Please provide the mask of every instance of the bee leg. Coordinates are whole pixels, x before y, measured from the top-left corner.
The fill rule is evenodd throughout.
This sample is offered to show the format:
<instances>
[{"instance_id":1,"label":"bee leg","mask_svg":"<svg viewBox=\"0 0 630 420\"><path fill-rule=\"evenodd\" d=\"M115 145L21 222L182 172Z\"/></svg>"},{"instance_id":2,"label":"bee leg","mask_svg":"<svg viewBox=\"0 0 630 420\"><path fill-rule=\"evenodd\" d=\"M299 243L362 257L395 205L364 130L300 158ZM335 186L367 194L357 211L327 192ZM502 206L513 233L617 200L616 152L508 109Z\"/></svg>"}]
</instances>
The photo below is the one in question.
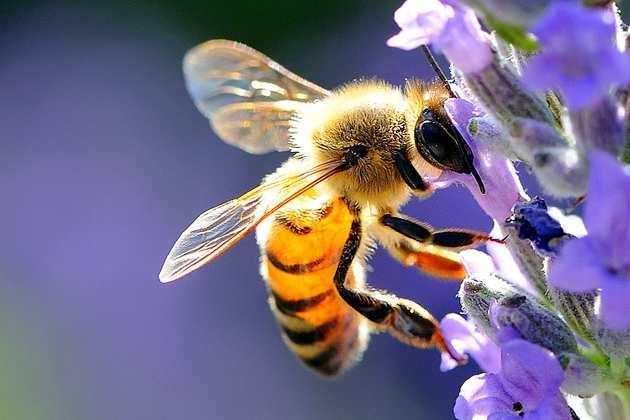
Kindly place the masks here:
<instances>
[{"instance_id":1,"label":"bee leg","mask_svg":"<svg viewBox=\"0 0 630 420\"><path fill-rule=\"evenodd\" d=\"M406 266L414 266L426 273L432 276L450 280L462 281L467 274L461 259L458 253L447 249L430 245L426 246L406 240L402 240L386 247L390 254Z\"/></svg>"},{"instance_id":2,"label":"bee leg","mask_svg":"<svg viewBox=\"0 0 630 420\"><path fill-rule=\"evenodd\" d=\"M435 230L429 225L405 216L394 216L386 214L379 219L382 225L404 236L403 240L395 241L392 245L391 241L382 241L391 254L405 265L409 266L414 265L431 275L444 278L459 280L463 279L466 275L461 259L456 251L474 248L488 241L503 242L503 240L493 238L481 232L461 229L455 229Z\"/></svg>"},{"instance_id":3,"label":"bee leg","mask_svg":"<svg viewBox=\"0 0 630 420\"><path fill-rule=\"evenodd\" d=\"M439 329L439 324L431 314L422 307L411 300L400 298L394 295L372 290L354 289L346 285L346 278L354 258L361 243L361 222L357 217L353 222L349 236L344 245L341 257L334 276L334 283L339 294L347 304L374 324L376 328L387 332L402 342L415 347L424 348L433 346L437 347L440 351L449 353L453 359L463 363L464 361L451 354Z\"/></svg>"},{"instance_id":4,"label":"bee leg","mask_svg":"<svg viewBox=\"0 0 630 420\"><path fill-rule=\"evenodd\" d=\"M433 187L422 178L409 159L403 151L399 151L394 154L395 164L401 176L405 182L416 195L423 197L429 195L433 192Z\"/></svg>"},{"instance_id":5,"label":"bee leg","mask_svg":"<svg viewBox=\"0 0 630 420\"><path fill-rule=\"evenodd\" d=\"M427 224L422 223L406 216L402 217L386 214L380 217L380 223L406 237L417 241L423 244L446 248L455 251L460 251L475 248L488 241L504 243L506 239L499 239L491 237L482 232L464 229L442 229L436 230Z\"/></svg>"}]
</instances>

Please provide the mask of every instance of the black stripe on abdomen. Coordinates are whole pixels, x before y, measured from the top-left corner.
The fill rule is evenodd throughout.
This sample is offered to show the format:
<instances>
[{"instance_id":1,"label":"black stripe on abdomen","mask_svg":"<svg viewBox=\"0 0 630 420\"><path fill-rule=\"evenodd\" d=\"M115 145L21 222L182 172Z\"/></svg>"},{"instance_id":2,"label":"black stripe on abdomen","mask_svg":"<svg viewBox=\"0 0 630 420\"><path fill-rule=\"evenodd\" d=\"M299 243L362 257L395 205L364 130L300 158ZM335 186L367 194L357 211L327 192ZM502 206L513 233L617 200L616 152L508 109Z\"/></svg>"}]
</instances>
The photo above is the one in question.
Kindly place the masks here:
<instances>
[{"instance_id":1,"label":"black stripe on abdomen","mask_svg":"<svg viewBox=\"0 0 630 420\"><path fill-rule=\"evenodd\" d=\"M284 299L272 290L271 293L275 301L276 306L279 311L287 315L293 316L297 312L302 312L312 308L318 305L330 296L334 295L333 289L329 289L324 292L315 295L308 298L300 299Z\"/></svg>"},{"instance_id":2,"label":"black stripe on abdomen","mask_svg":"<svg viewBox=\"0 0 630 420\"><path fill-rule=\"evenodd\" d=\"M315 356L308 358L302 358L302 361L308 366L324 374L331 375L337 373L343 360L336 358L341 350L341 343L338 342L332 345Z\"/></svg>"},{"instance_id":3,"label":"black stripe on abdomen","mask_svg":"<svg viewBox=\"0 0 630 420\"><path fill-rule=\"evenodd\" d=\"M327 376L334 376L340 373L349 354L353 352L355 346L358 344L359 332L358 328L355 328L350 339L342 339L333 343L327 348L320 353L312 357L306 358L301 358L306 365L320 373Z\"/></svg>"},{"instance_id":4,"label":"black stripe on abdomen","mask_svg":"<svg viewBox=\"0 0 630 420\"><path fill-rule=\"evenodd\" d=\"M277 269L286 273L293 274L300 274L312 272L317 270L319 265L324 261L324 257L319 258L310 262L302 264L285 264L277 257L272 253L267 251L266 256L270 264Z\"/></svg>"},{"instance_id":5,"label":"black stripe on abdomen","mask_svg":"<svg viewBox=\"0 0 630 420\"><path fill-rule=\"evenodd\" d=\"M308 345L317 343L326 339L338 324L338 318L336 317L332 319L308 330L298 331L293 330L283 325L282 327L285 334L289 340L296 344L303 345Z\"/></svg>"}]
</instances>

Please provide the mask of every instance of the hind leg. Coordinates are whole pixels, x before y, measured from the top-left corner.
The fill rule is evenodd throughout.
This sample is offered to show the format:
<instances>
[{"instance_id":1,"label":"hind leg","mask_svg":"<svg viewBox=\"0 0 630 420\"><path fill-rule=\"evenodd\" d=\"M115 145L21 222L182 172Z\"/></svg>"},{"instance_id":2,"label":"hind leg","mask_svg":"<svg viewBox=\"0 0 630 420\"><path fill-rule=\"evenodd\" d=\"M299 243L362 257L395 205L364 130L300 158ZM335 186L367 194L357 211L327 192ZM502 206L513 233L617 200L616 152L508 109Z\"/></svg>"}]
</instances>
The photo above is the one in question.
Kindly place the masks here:
<instances>
[{"instance_id":1,"label":"hind leg","mask_svg":"<svg viewBox=\"0 0 630 420\"><path fill-rule=\"evenodd\" d=\"M344 245L341 257L334 276L334 284L339 294L346 303L374 324L379 330L387 332L400 341L415 347L423 348L435 346L441 351L450 354L452 358L460 362L464 362L451 354L440 332L438 323L429 312L414 302L394 295L374 290L354 288L347 283L348 273L354 258L361 244L362 238L361 220L357 217L352 223L350 233Z\"/></svg>"}]
</instances>

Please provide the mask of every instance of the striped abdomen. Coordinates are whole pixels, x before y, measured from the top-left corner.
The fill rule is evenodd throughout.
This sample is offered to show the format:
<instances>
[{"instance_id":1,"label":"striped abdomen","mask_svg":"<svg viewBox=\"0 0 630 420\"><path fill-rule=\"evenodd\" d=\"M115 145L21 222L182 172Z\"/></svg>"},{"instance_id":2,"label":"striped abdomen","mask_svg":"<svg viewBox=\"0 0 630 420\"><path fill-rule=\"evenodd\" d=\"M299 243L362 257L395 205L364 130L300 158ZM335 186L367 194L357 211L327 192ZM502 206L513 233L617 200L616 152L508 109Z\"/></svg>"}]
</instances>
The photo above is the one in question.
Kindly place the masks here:
<instances>
[{"instance_id":1,"label":"striped abdomen","mask_svg":"<svg viewBox=\"0 0 630 420\"><path fill-rule=\"evenodd\" d=\"M333 278L343 246L348 236L352 217L345 203L340 199L326 199L311 190L278 212L258 230L258 241L261 248L262 260L261 272L270 292L270 306L282 329L286 344L307 366L326 376L336 375L356 361L365 347L369 333L367 322L345 303L338 294L333 283ZM356 261L347 281L358 286L363 283L363 268Z\"/></svg>"}]
</instances>

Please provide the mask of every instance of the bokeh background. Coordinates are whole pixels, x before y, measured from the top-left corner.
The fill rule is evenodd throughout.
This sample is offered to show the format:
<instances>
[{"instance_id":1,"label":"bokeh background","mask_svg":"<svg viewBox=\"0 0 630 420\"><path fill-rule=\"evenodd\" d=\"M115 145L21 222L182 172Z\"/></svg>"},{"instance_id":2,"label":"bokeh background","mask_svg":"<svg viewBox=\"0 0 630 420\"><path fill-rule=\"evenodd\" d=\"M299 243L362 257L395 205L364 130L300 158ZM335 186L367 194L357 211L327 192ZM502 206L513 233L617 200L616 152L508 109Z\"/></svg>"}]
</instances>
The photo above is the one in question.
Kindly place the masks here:
<instances>
[{"instance_id":1,"label":"bokeh background","mask_svg":"<svg viewBox=\"0 0 630 420\"><path fill-rule=\"evenodd\" d=\"M174 284L161 285L156 276L174 240L197 214L256 185L264 174L271 172L287 155L251 156L218 141L186 95L180 62L187 49L210 38L236 39L257 48L294 71L328 88L358 77L378 77L399 85L408 77L432 77L419 51L407 53L386 47L385 40L397 30L391 15L400 1L365 2L357 0L308 2L247 0L223 2L205 0L101 2L3 0L0 11L0 419L54 420L77 419L449 419L461 383L477 370L474 364L441 374L438 352L409 349L386 335L374 336L361 364L336 381L324 381L302 368L283 344L266 302L266 292L258 274L258 253L253 236L243 241L213 264ZM459 285L427 278L415 270L403 268L380 250L373 259L369 282L421 302L437 317L459 310L455 295ZM409 203L405 211L438 227L457 226L486 230L491 226L465 189L452 187L425 201Z\"/></svg>"}]
</instances>

